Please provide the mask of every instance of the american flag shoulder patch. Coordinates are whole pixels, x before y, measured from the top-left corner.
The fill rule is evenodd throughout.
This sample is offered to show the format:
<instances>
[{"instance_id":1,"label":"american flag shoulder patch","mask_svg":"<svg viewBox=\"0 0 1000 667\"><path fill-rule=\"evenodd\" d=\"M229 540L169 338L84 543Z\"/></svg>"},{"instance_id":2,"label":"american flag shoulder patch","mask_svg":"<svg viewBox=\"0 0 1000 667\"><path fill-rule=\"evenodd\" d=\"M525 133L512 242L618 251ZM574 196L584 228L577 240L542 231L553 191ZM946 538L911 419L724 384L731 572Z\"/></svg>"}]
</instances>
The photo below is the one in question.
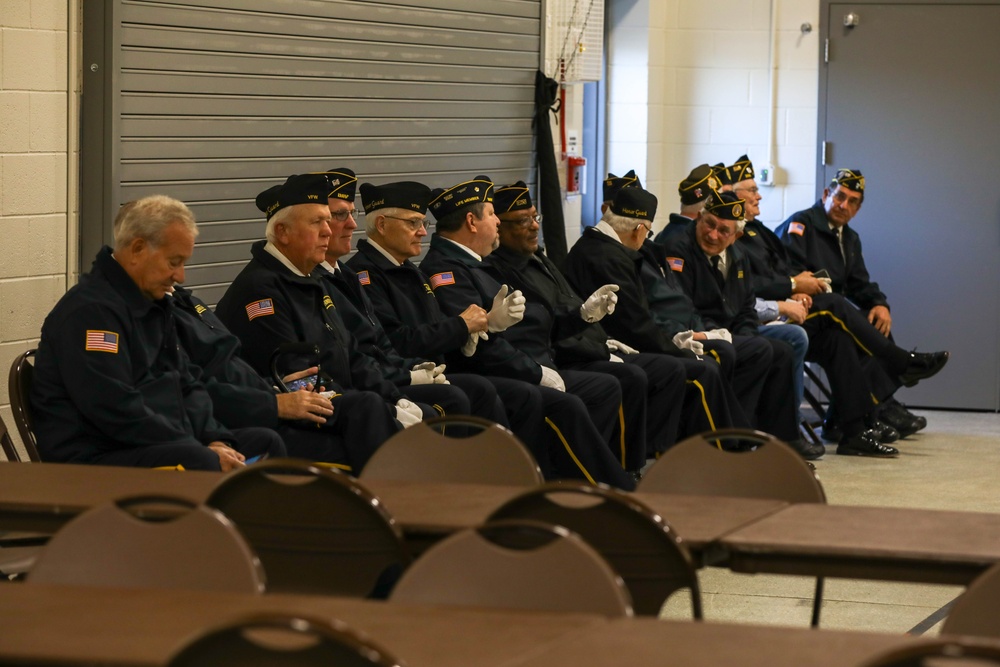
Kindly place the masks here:
<instances>
[{"instance_id":1,"label":"american flag shoulder patch","mask_svg":"<svg viewBox=\"0 0 1000 667\"><path fill-rule=\"evenodd\" d=\"M365 270L357 273L358 280L361 285L370 285L371 283L370 278L369 271Z\"/></svg>"},{"instance_id":2,"label":"american flag shoulder patch","mask_svg":"<svg viewBox=\"0 0 1000 667\"><path fill-rule=\"evenodd\" d=\"M87 330L85 338L85 351L97 351L118 354L119 334L114 332L99 330Z\"/></svg>"},{"instance_id":3,"label":"american flag shoulder patch","mask_svg":"<svg viewBox=\"0 0 1000 667\"><path fill-rule=\"evenodd\" d=\"M274 310L273 301L270 299L264 299L248 304L245 308L250 321L258 317L273 315L275 311Z\"/></svg>"},{"instance_id":4,"label":"american flag shoulder patch","mask_svg":"<svg viewBox=\"0 0 1000 667\"><path fill-rule=\"evenodd\" d=\"M684 266L684 260L679 257L667 257L667 263L671 270L678 272L683 272Z\"/></svg>"},{"instance_id":5,"label":"american flag shoulder patch","mask_svg":"<svg viewBox=\"0 0 1000 667\"><path fill-rule=\"evenodd\" d=\"M794 234L801 236L804 235L805 230L805 226L803 223L794 221L790 223L788 229L789 233Z\"/></svg>"},{"instance_id":6,"label":"american flag shoulder patch","mask_svg":"<svg viewBox=\"0 0 1000 667\"><path fill-rule=\"evenodd\" d=\"M449 285L453 285L456 283L453 272L443 272L432 275L429 280L432 289L436 289L441 286Z\"/></svg>"}]
</instances>

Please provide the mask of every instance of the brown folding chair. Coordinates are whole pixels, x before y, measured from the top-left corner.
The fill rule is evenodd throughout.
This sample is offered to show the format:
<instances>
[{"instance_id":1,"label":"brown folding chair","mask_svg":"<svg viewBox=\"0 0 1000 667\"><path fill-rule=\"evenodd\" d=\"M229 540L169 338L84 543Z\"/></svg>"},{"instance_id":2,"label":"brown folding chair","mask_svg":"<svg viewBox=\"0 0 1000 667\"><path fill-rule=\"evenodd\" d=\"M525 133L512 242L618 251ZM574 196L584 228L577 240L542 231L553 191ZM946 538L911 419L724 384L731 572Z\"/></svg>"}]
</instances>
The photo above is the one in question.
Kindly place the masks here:
<instances>
[{"instance_id":1,"label":"brown folding chair","mask_svg":"<svg viewBox=\"0 0 1000 667\"><path fill-rule=\"evenodd\" d=\"M997 612L997 602L1000 598L1000 564L996 564L975 579L954 603L942 626L941 634L960 635L973 635L983 637L1000 638L1000 616Z\"/></svg>"},{"instance_id":2,"label":"brown folding chair","mask_svg":"<svg viewBox=\"0 0 1000 667\"><path fill-rule=\"evenodd\" d=\"M206 500L206 504L219 510L232 520L256 551L268 576L268 591L357 596L380 596L411 560L401 530L378 498L349 476L302 461L290 459L274 459L252 465L224 477Z\"/></svg>"},{"instance_id":3,"label":"brown folding chair","mask_svg":"<svg viewBox=\"0 0 1000 667\"><path fill-rule=\"evenodd\" d=\"M985 665L1000 665L1000 647L994 644L975 644L952 640L939 640L931 642L904 646L888 650L863 663L858 667L921 667L925 665L939 667L961 667L965 665L972 667L981 667Z\"/></svg>"},{"instance_id":4,"label":"brown folding chair","mask_svg":"<svg viewBox=\"0 0 1000 667\"><path fill-rule=\"evenodd\" d=\"M544 481L540 468L528 449L507 429L486 419L469 416L445 416L428 420L399 432L382 444L369 460L361 472L360 479L385 479L529 486L536 486ZM471 427L480 431L470 437L456 437L440 432L446 429L464 431Z\"/></svg>"},{"instance_id":5,"label":"brown folding chair","mask_svg":"<svg viewBox=\"0 0 1000 667\"><path fill-rule=\"evenodd\" d=\"M296 615L275 613L252 616L209 630L186 645L169 660L168 667L215 667L226 664L265 667L397 667L404 665L384 649L338 620L325 620Z\"/></svg>"},{"instance_id":6,"label":"brown folding chair","mask_svg":"<svg viewBox=\"0 0 1000 667\"><path fill-rule=\"evenodd\" d=\"M789 445L766 433L745 429L724 429L692 436L668 449L646 472L638 486L639 491L699 495L714 495L783 500L793 503L826 503L825 493L813 470ZM817 577L811 625L818 628L822 602L824 578ZM752 451L727 451L722 445L726 442L735 442L742 446L756 445Z\"/></svg>"},{"instance_id":7,"label":"brown folding chair","mask_svg":"<svg viewBox=\"0 0 1000 667\"><path fill-rule=\"evenodd\" d=\"M6 424L0 416L0 448L3 452L5 457L8 462L19 462L22 461Z\"/></svg>"},{"instance_id":8,"label":"brown folding chair","mask_svg":"<svg viewBox=\"0 0 1000 667\"><path fill-rule=\"evenodd\" d=\"M632 616L630 596L623 582L604 558L581 538L563 527L533 521L505 520L458 532L433 546L410 566L391 593L391 600L419 604L485 607L529 610L596 613L612 617Z\"/></svg>"},{"instance_id":9,"label":"brown folding chair","mask_svg":"<svg viewBox=\"0 0 1000 667\"><path fill-rule=\"evenodd\" d=\"M15 424L21 437L22 443L30 461L37 462L41 460L38 453L30 410L30 390L33 371L33 364L28 360L35 355L36 349L31 349L19 355L15 358L11 366L8 379L9 393L9 398ZM8 460L13 460L8 453ZM3 450L7 452L6 445Z\"/></svg>"},{"instance_id":10,"label":"brown folding chair","mask_svg":"<svg viewBox=\"0 0 1000 667\"><path fill-rule=\"evenodd\" d=\"M601 554L623 579L630 593L635 613L643 615L658 615L664 602L679 589L690 589L693 618L702 619L701 593L697 575L686 547L668 523L654 511L629 495L606 487L572 482L553 482L525 492L505 503L488 517L488 521L511 519L528 519L562 526L576 533Z\"/></svg>"},{"instance_id":11,"label":"brown folding chair","mask_svg":"<svg viewBox=\"0 0 1000 667\"><path fill-rule=\"evenodd\" d=\"M66 584L146 588L172 588L255 593L263 593L265 586L264 573L253 551L231 522L217 510L177 498L158 496L134 496L96 507L75 518L56 533L42 551L27 578L28 583Z\"/></svg>"}]
</instances>

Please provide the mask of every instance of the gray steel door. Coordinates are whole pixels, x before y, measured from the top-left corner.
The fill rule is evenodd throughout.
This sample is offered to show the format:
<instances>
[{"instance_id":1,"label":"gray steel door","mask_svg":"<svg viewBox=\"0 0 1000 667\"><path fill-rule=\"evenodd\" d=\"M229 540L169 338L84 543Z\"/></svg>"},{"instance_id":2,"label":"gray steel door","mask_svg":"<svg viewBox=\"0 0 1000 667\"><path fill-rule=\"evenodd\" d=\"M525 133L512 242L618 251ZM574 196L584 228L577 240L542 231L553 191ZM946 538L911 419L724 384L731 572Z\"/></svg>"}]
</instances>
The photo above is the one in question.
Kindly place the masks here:
<instances>
[{"instance_id":1,"label":"gray steel door","mask_svg":"<svg viewBox=\"0 0 1000 667\"><path fill-rule=\"evenodd\" d=\"M997 410L1000 406L998 349L1000 336L1000 190L997 186L1000 137L997 120L1000 107L1000 39L1000 5L905 2L824 3L830 62L822 67L819 138L829 142L825 166L820 167L819 187L840 167L862 169L867 181L866 201L851 225L861 234L867 266L890 300L896 343L926 351L948 348L953 356L941 375L897 396L913 406ZM859 17L856 27L844 27L844 16L853 12Z\"/></svg>"}]
</instances>

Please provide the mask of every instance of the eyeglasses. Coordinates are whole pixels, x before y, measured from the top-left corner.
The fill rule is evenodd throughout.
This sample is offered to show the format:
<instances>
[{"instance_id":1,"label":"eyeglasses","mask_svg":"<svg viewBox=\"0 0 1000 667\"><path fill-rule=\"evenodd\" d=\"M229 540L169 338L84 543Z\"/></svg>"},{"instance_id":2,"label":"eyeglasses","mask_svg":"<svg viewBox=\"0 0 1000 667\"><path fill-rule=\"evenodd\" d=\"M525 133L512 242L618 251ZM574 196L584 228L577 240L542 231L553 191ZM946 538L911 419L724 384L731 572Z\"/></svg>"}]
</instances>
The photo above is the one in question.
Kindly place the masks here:
<instances>
[{"instance_id":1,"label":"eyeglasses","mask_svg":"<svg viewBox=\"0 0 1000 667\"><path fill-rule=\"evenodd\" d=\"M651 224L643 223L639 223L635 228L635 230L640 230L638 229L643 228L647 229L645 237L647 239L652 239L653 235Z\"/></svg>"},{"instance_id":2,"label":"eyeglasses","mask_svg":"<svg viewBox=\"0 0 1000 667\"><path fill-rule=\"evenodd\" d=\"M394 219L405 222L409 226L412 231L419 231L421 228L426 229L428 225L428 221L426 218L416 219L409 219L386 215L383 217Z\"/></svg>"},{"instance_id":3,"label":"eyeglasses","mask_svg":"<svg viewBox=\"0 0 1000 667\"><path fill-rule=\"evenodd\" d=\"M853 208L860 206L861 201L860 197L849 197L846 193L839 191L832 196L835 202L842 205L845 204Z\"/></svg>"},{"instance_id":4,"label":"eyeglasses","mask_svg":"<svg viewBox=\"0 0 1000 667\"><path fill-rule=\"evenodd\" d=\"M541 224L543 219L542 214L537 214L533 216L526 216L513 220L504 221L518 226L527 227L534 223Z\"/></svg>"},{"instance_id":5,"label":"eyeglasses","mask_svg":"<svg viewBox=\"0 0 1000 667\"><path fill-rule=\"evenodd\" d=\"M356 212L352 210L344 209L336 212L332 212L331 215L332 219L342 223L348 221Z\"/></svg>"},{"instance_id":6,"label":"eyeglasses","mask_svg":"<svg viewBox=\"0 0 1000 667\"><path fill-rule=\"evenodd\" d=\"M757 186L749 188L734 188L734 191L738 191L742 190L743 191L748 192L753 195L757 195L760 191Z\"/></svg>"},{"instance_id":7,"label":"eyeglasses","mask_svg":"<svg viewBox=\"0 0 1000 667\"><path fill-rule=\"evenodd\" d=\"M727 239L735 234L735 228L724 227L715 222L703 217L700 222L704 225L707 230L716 232L716 233L720 239Z\"/></svg>"}]
</instances>

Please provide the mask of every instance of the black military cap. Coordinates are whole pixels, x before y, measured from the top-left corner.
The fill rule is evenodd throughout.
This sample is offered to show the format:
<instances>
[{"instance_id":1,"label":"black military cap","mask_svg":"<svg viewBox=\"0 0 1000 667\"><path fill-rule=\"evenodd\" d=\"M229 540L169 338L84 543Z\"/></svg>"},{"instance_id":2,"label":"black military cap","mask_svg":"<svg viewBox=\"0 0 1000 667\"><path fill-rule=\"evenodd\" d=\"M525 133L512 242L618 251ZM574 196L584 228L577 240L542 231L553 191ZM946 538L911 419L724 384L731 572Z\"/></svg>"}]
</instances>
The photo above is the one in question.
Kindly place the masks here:
<instances>
[{"instance_id":1,"label":"black military cap","mask_svg":"<svg viewBox=\"0 0 1000 667\"><path fill-rule=\"evenodd\" d=\"M706 199L718 187L718 183L714 176L713 168L705 163L694 168L685 179L679 183L678 190L682 205L689 205L696 204Z\"/></svg>"},{"instance_id":2,"label":"black military cap","mask_svg":"<svg viewBox=\"0 0 1000 667\"><path fill-rule=\"evenodd\" d=\"M493 193L494 185L488 176L480 175L471 180L463 182L446 189L438 188L433 191L429 207L436 219L440 219L466 206L477 203L491 203L493 199Z\"/></svg>"},{"instance_id":3,"label":"black military cap","mask_svg":"<svg viewBox=\"0 0 1000 667\"><path fill-rule=\"evenodd\" d=\"M255 203L258 209L266 214L266 218L270 219L274 213L278 208L277 204L282 186L279 184L271 187L258 194L255 200Z\"/></svg>"},{"instance_id":4,"label":"black military cap","mask_svg":"<svg viewBox=\"0 0 1000 667\"><path fill-rule=\"evenodd\" d=\"M625 217L653 222L657 206L657 199L655 195L639 187L632 186L620 189L616 195L611 206L611 211L617 215Z\"/></svg>"},{"instance_id":5,"label":"black military cap","mask_svg":"<svg viewBox=\"0 0 1000 667\"><path fill-rule=\"evenodd\" d=\"M705 206L705 211L721 219L739 222L744 220L744 207L745 201L731 192L722 192L714 191Z\"/></svg>"},{"instance_id":6,"label":"black military cap","mask_svg":"<svg viewBox=\"0 0 1000 667\"><path fill-rule=\"evenodd\" d=\"M495 190L493 203L495 211L498 215L514 211L531 209L532 205L529 189L523 181L519 181L514 184L501 187Z\"/></svg>"},{"instance_id":7,"label":"black military cap","mask_svg":"<svg viewBox=\"0 0 1000 667\"><path fill-rule=\"evenodd\" d=\"M360 187L363 208L366 214L384 208L396 208L415 211L424 214L431 198L431 189L422 183L410 181L402 181L375 186L370 183L363 183Z\"/></svg>"},{"instance_id":8,"label":"black military cap","mask_svg":"<svg viewBox=\"0 0 1000 667\"><path fill-rule=\"evenodd\" d=\"M610 202L614 200L616 195L621 189L631 187L643 187L640 180L633 169L628 171L624 176L619 177L609 172L607 177L603 183L603 190L604 202Z\"/></svg>"},{"instance_id":9,"label":"black military cap","mask_svg":"<svg viewBox=\"0 0 1000 667\"><path fill-rule=\"evenodd\" d=\"M713 174L718 181L718 185L717 189L727 185L731 186L734 181L732 174L729 168L722 163L718 163L712 166Z\"/></svg>"},{"instance_id":10,"label":"black military cap","mask_svg":"<svg viewBox=\"0 0 1000 667\"><path fill-rule=\"evenodd\" d=\"M835 177L831 180L830 187L835 188L838 184L863 194L865 189L865 179L860 170L852 169L839 169L836 173Z\"/></svg>"},{"instance_id":11,"label":"black military cap","mask_svg":"<svg viewBox=\"0 0 1000 667\"><path fill-rule=\"evenodd\" d=\"M743 155L733 165L728 168L733 184L739 183L744 180L755 179L755 173L752 163L747 155Z\"/></svg>"},{"instance_id":12,"label":"black military cap","mask_svg":"<svg viewBox=\"0 0 1000 667\"><path fill-rule=\"evenodd\" d=\"M325 174L330 184L330 191L327 198L337 198L349 201L353 201L355 198L358 180L355 173L351 169L343 167L329 169Z\"/></svg>"},{"instance_id":13,"label":"black military cap","mask_svg":"<svg viewBox=\"0 0 1000 667\"><path fill-rule=\"evenodd\" d=\"M256 201L258 208L266 213L268 220L280 209L290 206L300 204L327 204L329 188L329 183L324 173L313 174L290 175L282 185L270 188L259 194Z\"/></svg>"}]
</instances>

